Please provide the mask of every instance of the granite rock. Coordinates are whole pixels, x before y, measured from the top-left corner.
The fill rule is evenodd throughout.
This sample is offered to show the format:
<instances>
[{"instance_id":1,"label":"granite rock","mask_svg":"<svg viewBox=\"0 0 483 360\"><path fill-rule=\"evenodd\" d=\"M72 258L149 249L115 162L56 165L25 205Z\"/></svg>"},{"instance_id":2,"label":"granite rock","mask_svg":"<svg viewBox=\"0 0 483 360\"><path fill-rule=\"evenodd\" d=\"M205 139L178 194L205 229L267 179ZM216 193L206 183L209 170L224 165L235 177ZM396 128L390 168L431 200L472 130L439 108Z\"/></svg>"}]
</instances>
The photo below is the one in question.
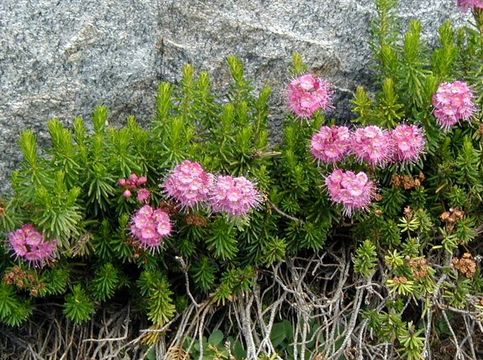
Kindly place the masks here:
<instances>
[{"instance_id":1,"label":"granite rock","mask_svg":"<svg viewBox=\"0 0 483 360\"><path fill-rule=\"evenodd\" d=\"M8 176L20 159L18 138L22 129L33 128L45 143L47 119L57 117L67 124L77 115L88 117L95 105L104 104L110 108L113 122L122 123L128 114L133 114L145 122L152 116L156 86L162 80L178 80L182 64L189 62L200 68L212 72L215 86L223 89L229 80L225 60L227 55L235 54L245 62L248 76L255 79L257 87L266 84L274 87L273 106L284 107L283 87L289 79L287 69L293 51L299 51L313 70L332 81L338 89L337 109L332 115L341 119L349 117L348 103L356 84L370 85L372 65L368 43L371 17L375 14L373 0L312 1L308 0L85 0L0 0L0 193L8 189ZM460 19L464 16L456 11L453 0L400 0L403 22L415 17L423 19L426 34L431 34L447 18ZM275 115L273 120L275 129L279 120Z\"/></svg>"}]
</instances>

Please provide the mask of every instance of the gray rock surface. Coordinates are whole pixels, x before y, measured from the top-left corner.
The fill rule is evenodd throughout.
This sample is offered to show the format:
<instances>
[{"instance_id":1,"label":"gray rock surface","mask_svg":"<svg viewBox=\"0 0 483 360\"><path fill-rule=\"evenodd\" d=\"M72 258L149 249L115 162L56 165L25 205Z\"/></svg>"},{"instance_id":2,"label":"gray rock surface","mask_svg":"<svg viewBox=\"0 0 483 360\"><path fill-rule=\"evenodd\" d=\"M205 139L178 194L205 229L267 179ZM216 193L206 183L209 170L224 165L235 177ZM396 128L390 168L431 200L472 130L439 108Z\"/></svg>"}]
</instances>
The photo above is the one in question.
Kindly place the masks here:
<instances>
[{"instance_id":1,"label":"gray rock surface","mask_svg":"<svg viewBox=\"0 0 483 360\"><path fill-rule=\"evenodd\" d=\"M160 80L178 80L182 64L189 62L212 73L216 87L223 88L229 80L225 62L226 55L239 55L246 64L248 76L257 80L257 85L268 84L275 88L274 105L283 105L283 86L288 80L287 68L293 51L301 52L309 65L334 83L338 89L337 110L332 116L348 117L348 101L356 83L370 84L371 64L368 42L370 34L370 19L374 14L373 0L298 0L51 0L0 0L0 192L8 189L7 178L21 157L17 143L21 129L34 128L41 140L46 138L46 125L48 118L57 117L68 124L77 115L88 117L93 107L101 103L110 107L113 121L121 122L131 113L146 122L152 116L155 90ZM414 17L423 19L426 32L434 34L434 29L447 18L461 18L454 5L455 0L400 0L404 21Z\"/></svg>"}]
</instances>

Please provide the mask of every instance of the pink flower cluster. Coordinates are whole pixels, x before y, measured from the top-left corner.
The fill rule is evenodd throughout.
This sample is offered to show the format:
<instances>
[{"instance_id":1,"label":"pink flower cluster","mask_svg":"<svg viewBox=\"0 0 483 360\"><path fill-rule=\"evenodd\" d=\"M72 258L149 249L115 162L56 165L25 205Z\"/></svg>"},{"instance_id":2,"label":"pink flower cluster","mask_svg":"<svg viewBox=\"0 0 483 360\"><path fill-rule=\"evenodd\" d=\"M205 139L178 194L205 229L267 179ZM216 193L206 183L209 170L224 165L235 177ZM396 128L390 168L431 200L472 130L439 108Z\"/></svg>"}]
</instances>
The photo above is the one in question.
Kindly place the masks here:
<instances>
[{"instance_id":1,"label":"pink flower cluster","mask_svg":"<svg viewBox=\"0 0 483 360\"><path fill-rule=\"evenodd\" d=\"M345 214L351 216L354 211L367 208L370 204L375 194L375 185L364 172L360 172L357 174L351 171L347 171L339 169L335 169L326 179L326 184L331 200L336 203L343 205Z\"/></svg>"},{"instance_id":2,"label":"pink flower cluster","mask_svg":"<svg viewBox=\"0 0 483 360\"><path fill-rule=\"evenodd\" d=\"M473 9L471 8L479 9L483 9L483 0L457 0L457 5L462 8L465 9Z\"/></svg>"},{"instance_id":3,"label":"pink flower cluster","mask_svg":"<svg viewBox=\"0 0 483 360\"><path fill-rule=\"evenodd\" d=\"M352 132L346 126L324 126L311 138L311 152L315 158L325 163L332 164L343 159L344 157L352 154L359 160L367 163L373 166L384 166L389 163L394 162L399 162L408 163L417 161L419 157L424 150L425 144L425 139L423 129L415 125L402 124L390 131L384 130L376 126L370 126L359 128Z\"/></svg>"},{"instance_id":4,"label":"pink flower cluster","mask_svg":"<svg viewBox=\"0 0 483 360\"><path fill-rule=\"evenodd\" d=\"M209 190L211 187L213 180L213 176L204 170L200 164L189 160L185 160L174 168L164 184L164 188L167 194L179 202L182 206L190 208L199 203L206 202L208 199Z\"/></svg>"},{"instance_id":5,"label":"pink flower cluster","mask_svg":"<svg viewBox=\"0 0 483 360\"><path fill-rule=\"evenodd\" d=\"M131 233L139 240L142 247L150 249L155 249L163 244L163 239L171 234L172 230L172 224L169 215L164 211L160 209L155 209L148 205L144 205L133 215L131 223Z\"/></svg>"},{"instance_id":6,"label":"pink flower cluster","mask_svg":"<svg viewBox=\"0 0 483 360\"><path fill-rule=\"evenodd\" d=\"M46 240L43 234L36 229L32 224L25 224L19 229L9 234L9 241L12 248L16 255L31 263L36 266L43 266L46 261L54 257L58 244L57 240Z\"/></svg>"},{"instance_id":7,"label":"pink flower cluster","mask_svg":"<svg viewBox=\"0 0 483 360\"><path fill-rule=\"evenodd\" d=\"M329 164L334 164L349 155L353 155L359 160L373 166L384 166L392 162L410 163L418 160L425 147L425 139L423 129L415 125L402 124L390 131L382 129L376 126L370 126L359 128L352 132L346 126L324 126L311 138L311 152L316 159ZM335 169L326 179L326 186L332 201L343 205L345 214L350 216L354 211L367 208L376 194L376 187L364 172L355 173L351 171L347 171L340 169Z\"/></svg>"},{"instance_id":8,"label":"pink flower cluster","mask_svg":"<svg viewBox=\"0 0 483 360\"><path fill-rule=\"evenodd\" d=\"M462 81L457 81L450 83L442 83L433 97L434 114L438 123L443 129L447 130L452 126L456 124L461 120L469 120L475 111L476 109L473 100L474 96L472 91L466 83Z\"/></svg>"},{"instance_id":9,"label":"pink flower cluster","mask_svg":"<svg viewBox=\"0 0 483 360\"><path fill-rule=\"evenodd\" d=\"M391 160L392 156L392 144L390 133L376 126L369 126L356 129L353 135L351 145L351 150L358 160L368 163L373 166L383 166Z\"/></svg>"},{"instance_id":10,"label":"pink flower cluster","mask_svg":"<svg viewBox=\"0 0 483 360\"><path fill-rule=\"evenodd\" d=\"M260 203L261 197L255 185L244 177L220 176L216 176L205 171L199 163L186 160L173 169L171 173L163 185L166 193L177 201L184 207L190 208L198 204L207 204L215 212L225 212L233 216L243 216L247 214Z\"/></svg>"},{"instance_id":11,"label":"pink flower cluster","mask_svg":"<svg viewBox=\"0 0 483 360\"><path fill-rule=\"evenodd\" d=\"M419 158L424 149L426 141L425 140L423 129L415 125L403 124L399 125L391 131L391 142L393 150L393 160L396 161L406 163L416 162Z\"/></svg>"},{"instance_id":12,"label":"pink flower cluster","mask_svg":"<svg viewBox=\"0 0 483 360\"><path fill-rule=\"evenodd\" d=\"M146 176L139 176L133 172L127 179L119 179L118 184L124 189L123 196L126 198L130 198L133 191L137 191L137 200L142 203L147 203L151 195L150 191L144 187L147 183L148 180Z\"/></svg>"},{"instance_id":13,"label":"pink flower cluster","mask_svg":"<svg viewBox=\"0 0 483 360\"><path fill-rule=\"evenodd\" d=\"M332 107L331 103L333 92L331 83L321 79L311 74L305 74L291 81L288 88L288 97L289 105L295 114L303 118L311 118L315 112L320 109L325 110Z\"/></svg>"},{"instance_id":14,"label":"pink flower cluster","mask_svg":"<svg viewBox=\"0 0 483 360\"><path fill-rule=\"evenodd\" d=\"M349 150L351 133L347 127L343 126L334 126L330 127L326 126L322 126L318 132L314 134L311 140L311 151L314 157L319 160L326 163L335 163L343 159L348 154Z\"/></svg>"},{"instance_id":15,"label":"pink flower cluster","mask_svg":"<svg viewBox=\"0 0 483 360\"><path fill-rule=\"evenodd\" d=\"M225 212L234 216L243 216L249 213L254 208L260 204L261 200L260 194L253 183L248 180L244 177L218 176L215 181L210 191L210 203L211 207L214 212Z\"/></svg>"}]
</instances>

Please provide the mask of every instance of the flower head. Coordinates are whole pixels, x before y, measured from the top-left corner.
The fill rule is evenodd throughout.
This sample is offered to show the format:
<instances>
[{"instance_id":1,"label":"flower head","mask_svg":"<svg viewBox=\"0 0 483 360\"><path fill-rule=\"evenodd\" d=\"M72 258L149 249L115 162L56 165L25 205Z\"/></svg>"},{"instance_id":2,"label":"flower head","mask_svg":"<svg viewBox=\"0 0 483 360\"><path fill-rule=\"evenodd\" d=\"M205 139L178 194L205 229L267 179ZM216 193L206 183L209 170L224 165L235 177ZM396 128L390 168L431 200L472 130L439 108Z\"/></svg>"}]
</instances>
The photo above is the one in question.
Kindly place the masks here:
<instances>
[{"instance_id":1,"label":"flower head","mask_svg":"<svg viewBox=\"0 0 483 360\"><path fill-rule=\"evenodd\" d=\"M174 168L169 176L163 185L165 190L168 195L176 200L183 206L188 207L192 207L197 204L208 200L208 193L213 181L212 176L204 170L200 164L189 160L185 160Z\"/></svg>"},{"instance_id":2,"label":"flower head","mask_svg":"<svg viewBox=\"0 0 483 360\"><path fill-rule=\"evenodd\" d=\"M261 195L256 188L255 184L244 177L218 176L215 181L211 189L209 199L213 212L225 212L234 216L243 216L249 213L253 209L259 205L261 201Z\"/></svg>"},{"instance_id":3,"label":"flower head","mask_svg":"<svg viewBox=\"0 0 483 360\"><path fill-rule=\"evenodd\" d=\"M452 126L456 124L461 120L469 120L475 111L475 106L473 100L474 96L472 91L466 83L462 81L456 81L452 83L441 83L437 91L433 96L434 113L438 123L443 128L447 130Z\"/></svg>"},{"instance_id":4,"label":"flower head","mask_svg":"<svg viewBox=\"0 0 483 360\"><path fill-rule=\"evenodd\" d=\"M423 129L415 125L403 124L399 125L391 131L391 136L394 149L394 160L402 162L410 162L408 163L416 162L419 158L424 149L426 143Z\"/></svg>"},{"instance_id":5,"label":"flower head","mask_svg":"<svg viewBox=\"0 0 483 360\"><path fill-rule=\"evenodd\" d=\"M483 0L457 0L457 5L462 8L465 9L470 9L475 8L483 9Z\"/></svg>"},{"instance_id":6,"label":"flower head","mask_svg":"<svg viewBox=\"0 0 483 360\"><path fill-rule=\"evenodd\" d=\"M388 132L376 126L369 126L362 128L358 128L353 134L351 144L351 149L355 156L360 160L368 163L373 166L384 166L391 159L392 153L392 149L391 138Z\"/></svg>"},{"instance_id":7,"label":"flower head","mask_svg":"<svg viewBox=\"0 0 483 360\"><path fill-rule=\"evenodd\" d=\"M314 134L311 140L311 154L317 159L326 163L334 163L343 159L348 153L350 144L350 132L348 128L344 126L334 126L330 127L326 126L322 126L318 132Z\"/></svg>"},{"instance_id":8,"label":"flower head","mask_svg":"<svg viewBox=\"0 0 483 360\"><path fill-rule=\"evenodd\" d=\"M289 84L288 93L288 99L290 107L295 114L303 118L310 118L317 110L321 109L325 110L332 107L331 104L333 90L331 89L332 85L328 82L317 77L311 74L305 74L295 79Z\"/></svg>"},{"instance_id":9,"label":"flower head","mask_svg":"<svg viewBox=\"0 0 483 360\"><path fill-rule=\"evenodd\" d=\"M124 188L131 189L135 189L144 186L147 182L148 180L146 176L138 176L137 174L133 173L127 178L128 179L122 178L118 180L118 185Z\"/></svg>"},{"instance_id":10,"label":"flower head","mask_svg":"<svg viewBox=\"0 0 483 360\"><path fill-rule=\"evenodd\" d=\"M19 229L9 234L9 242L16 255L28 261L36 266L43 266L46 261L54 257L58 244L57 240L46 240L43 234L36 229L32 224L25 224Z\"/></svg>"},{"instance_id":11,"label":"flower head","mask_svg":"<svg viewBox=\"0 0 483 360\"><path fill-rule=\"evenodd\" d=\"M131 222L131 231L134 237L138 239L142 247L151 249L155 249L162 245L163 239L171 234L172 230L172 226L169 215L164 211L160 209L155 209L148 205L143 205L133 216Z\"/></svg>"},{"instance_id":12,"label":"flower head","mask_svg":"<svg viewBox=\"0 0 483 360\"><path fill-rule=\"evenodd\" d=\"M149 199L151 195L151 193L148 189L142 188L143 189L139 189L137 193L137 200L140 202L144 203L148 202Z\"/></svg>"},{"instance_id":13,"label":"flower head","mask_svg":"<svg viewBox=\"0 0 483 360\"><path fill-rule=\"evenodd\" d=\"M137 178L136 183L137 186L144 186L147 182L148 180L146 176L141 176Z\"/></svg>"},{"instance_id":14,"label":"flower head","mask_svg":"<svg viewBox=\"0 0 483 360\"><path fill-rule=\"evenodd\" d=\"M345 214L351 216L354 211L367 208L370 204L375 194L375 185L364 172L360 172L357 174L351 171L346 171L339 169L335 169L326 179L326 184L331 200L336 203L343 205Z\"/></svg>"},{"instance_id":15,"label":"flower head","mask_svg":"<svg viewBox=\"0 0 483 360\"><path fill-rule=\"evenodd\" d=\"M137 174L133 173L128 177L127 181L133 186L136 186L137 184L138 178L139 178Z\"/></svg>"}]
</instances>

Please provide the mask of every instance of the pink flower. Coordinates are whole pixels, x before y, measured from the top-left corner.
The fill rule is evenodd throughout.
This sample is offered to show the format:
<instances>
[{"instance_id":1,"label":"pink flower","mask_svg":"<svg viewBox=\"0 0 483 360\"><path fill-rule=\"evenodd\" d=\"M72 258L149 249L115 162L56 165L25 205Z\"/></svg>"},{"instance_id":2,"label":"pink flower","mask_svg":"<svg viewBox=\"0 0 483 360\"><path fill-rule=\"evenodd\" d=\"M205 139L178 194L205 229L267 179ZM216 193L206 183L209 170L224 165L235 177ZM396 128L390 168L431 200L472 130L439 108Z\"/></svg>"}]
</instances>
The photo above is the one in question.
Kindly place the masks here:
<instances>
[{"instance_id":1,"label":"pink flower","mask_svg":"<svg viewBox=\"0 0 483 360\"><path fill-rule=\"evenodd\" d=\"M468 9L475 8L483 9L483 0L457 0L457 5L462 8L464 9Z\"/></svg>"},{"instance_id":2,"label":"pink flower","mask_svg":"<svg viewBox=\"0 0 483 360\"><path fill-rule=\"evenodd\" d=\"M399 125L391 131L392 142L394 147L394 160L402 162L416 162L419 158L424 149L426 143L423 129L415 125L403 124Z\"/></svg>"},{"instance_id":3,"label":"pink flower","mask_svg":"<svg viewBox=\"0 0 483 360\"><path fill-rule=\"evenodd\" d=\"M215 181L211 189L209 200L213 211L216 212L225 212L234 216L242 216L246 215L260 204L261 200L261 195L254 184L244 177L218 176Z\"/></svg>"},{"instance_id":4,"label":"pink flower","mask_svg":"<svg viewBox=\"0 0 483 360\"><path fill-rule=\"evenodd\" d=\"M452 83L441 83L437 91L433 96L434 113L438 123L443 129L447 130L452 126L456 124L461 120L469 120L475 111L475 106L473 100L474 96L472 91L466 83L461 81L456 81Z\"/></svg>"},{"instance_id":5,"label":"pink flower","mask_svg":"<svg viewBox=\"0 0 483 360\"><path fill-rule=\"evenodd\" d=\"M392 151L391 137L387 132L376 126L368 126L366 127L357 129L352 136L351 149L357 159L368 163L373 166L384 166L391 159Z\"/></svg>"},{"instance_id":6,"label":"pink flower","mask_svg":"<svg viewBox=\"0 0 483 360\"><path fill-rule=\"evenodd\" d=\"M367 209L370 204L375 194L375 186L373 182L369 180L367 176L364 172L360 172L357 174L351 171L346 171L339 169L335 169L326 179L326 184L329 194L329 196L333 202L343 205L345 214L351 216L355 210Z\"/></svg>"},{"instance_id":7,"label":"pink flower","mask_svg":"<svg viewBox=\"0 0 483 360\"><path fill-rule=\"evenodd\" d=\"M133 173L126 179L123 178L118 181L118 185L125 188L132 189L130 190L135 189L144 186L147 182L148 180L146 176L138 176L137 174Z\"/></svg>"},{"instance_id":8,"label":"pink flower","mask_svg":"<svg viewBox=\"0 0 483 360\"><path fill-rule=\"evenodd\" d=\"M139 189L137 193L137 200L140 202L145 203L149 200L151 193L148 189L142 188L144 189Z\"/></svg>"},{"instance_id":9,"label":"pink flower","mask_svg":"<svg viewBox=\"0 0 483 360\"><path fill-rule=\"evenodd\" d=\"M126 198L130 198L132 195L131 191L127 189L123 192L123 196Z\"/></svg>"},{"instance_id":10,"label":"pink flower","mask_svg":"<svg viewBox=\"0 0 483 360\"><path fill-rule=\"evenodd\" d=\"M137 174L133 173L129 176L128 180L129 182L132 186L135 186L138 180L138 178Z\"/></svg>"},{"instance_id":11,"label":"pink flower","mask_svg":"<svg viewBox=\"0 0 483 360\"><path fill-rule=\"evenodd\" d=\"M189 160L185 160L174 168L168 178L163 185L166 192L169 196L177 200L183 206L188 207L192 207L197 204L208 200L208 193L213 181L212 176L206 172L200 164Z\"/></svg>"},{"instance_id":12,"label":"pink flower","mask_svg":"<svg viewBox=\"0 0 483 360\"><path fill-rule=\"evenodd\" d=\"M146 184L148 180L146 176L140 176L136 181L136 185L139 186L144 186Z\"/></svg>"},{"instance_id":13,"label":"pink flower","mask_svg":"<svg viewBox=\"0 0 483 360\"><path fill-rule=\"evenodd\" d=\"M164 238L170 235L172 231L172 226L169 215L161 209L153 209L150 205L145 205L137 211L133 216L131 222L131 231L134 237L136 237L140 242L141 246L150 249L155 249L162 245Z\"/></svg>"},{"instance_id":14,"label":"pink flower","mask_svg":"<svg viewBox=\"0 0 483 360\"><path fill-rule=\"evenodd\" d=\"M46 261L54 257L58 244L57 240L53 240L47 241L42 233L41 233L31 224L25 224L19 229L9 234L9 242L16 255L28 261L36 266L43 266Z\"/></svg>"},{"instance_id":15,"label":"pink flower","mask_svg":"<svg viewBox=\"0 0 483 360\"><path fill-rule=\"evenodd\" d=\"M305 74L295 79L289 84L288 93L288 99L290 107L294 113L303 118L310 118L317 110L321 109L325 110L332 107L331 103L333 91L331 90L332 85L328 82L317 77L311 74Z\"/></svg>"},{"instance_id":16,"label":"pink flower","mask_svg":"<svg viewBox=\"0 0 483 360\"><path fill-rule=\"evenodd\" d=\"M322 126L318 132L314 134L311 140L311 152L315 158L326 163L335 163L343 159L349 151L350 139L351 134L348 128L344 126L334 126L330 127L326 126Z\"/></svg>"}]
</instances>

